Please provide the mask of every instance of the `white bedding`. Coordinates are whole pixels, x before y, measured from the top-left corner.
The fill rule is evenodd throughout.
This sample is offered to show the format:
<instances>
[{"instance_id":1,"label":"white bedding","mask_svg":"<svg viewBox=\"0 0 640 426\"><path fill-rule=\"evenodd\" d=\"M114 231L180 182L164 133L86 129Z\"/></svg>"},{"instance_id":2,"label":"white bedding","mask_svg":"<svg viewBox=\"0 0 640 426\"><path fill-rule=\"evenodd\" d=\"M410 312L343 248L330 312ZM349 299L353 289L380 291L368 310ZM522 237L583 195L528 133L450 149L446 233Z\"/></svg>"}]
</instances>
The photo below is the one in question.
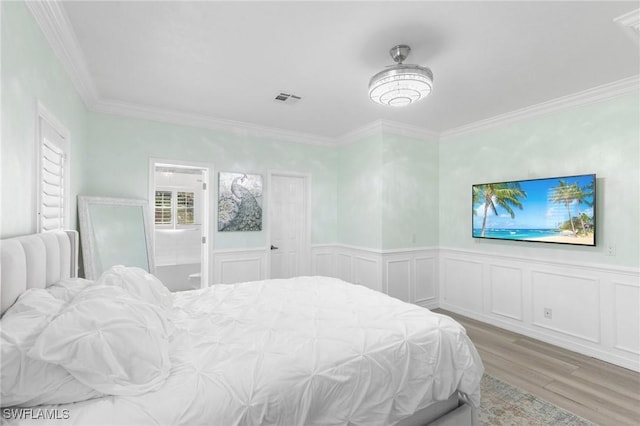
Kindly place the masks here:
<instances>
[{"instance_id":1,"label":"white bedding","mask_svg":"<svg viewBox=\"0 0 640 426\"><path fill-rule=\"evenodd\" d=\"M51 423L69 425L236 425L390 425L437 400L444 400L457 390L466 393L473 404L479 406L479 384L484 370L479 356L461 326L451 319L363 287L324 277L301 277L288 280L271 280L231 285L216 285L205 289L174 294L171 316L175 330L170 340L169 354L171 367L168 379L158 390L135 396L109 396L76 403L45 407L48 413L66 417ZM45 424L42 418L32 419L33 424Z\"/></svg>"}]
</instances>

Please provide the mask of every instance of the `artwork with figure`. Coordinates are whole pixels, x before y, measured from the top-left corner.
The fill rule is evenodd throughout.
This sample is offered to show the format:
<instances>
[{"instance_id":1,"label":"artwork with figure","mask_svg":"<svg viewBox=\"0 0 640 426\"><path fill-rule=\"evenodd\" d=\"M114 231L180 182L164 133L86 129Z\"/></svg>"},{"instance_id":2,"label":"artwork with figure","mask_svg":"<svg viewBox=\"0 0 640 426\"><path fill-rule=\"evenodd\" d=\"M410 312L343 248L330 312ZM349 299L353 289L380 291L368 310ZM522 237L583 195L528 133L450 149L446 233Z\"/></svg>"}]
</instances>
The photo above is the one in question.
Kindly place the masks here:
<instances>
[{"instance_id":1,"label":"artwork with figure","mask_svg":"<svg viewBox=\"0 0 640 426\"><path fill-rule=\"evenodd\" d=\"M218 231L262 231L262 176L253 174L220 172L219 177L218 214Z\"/></svg>"}]
</instances>

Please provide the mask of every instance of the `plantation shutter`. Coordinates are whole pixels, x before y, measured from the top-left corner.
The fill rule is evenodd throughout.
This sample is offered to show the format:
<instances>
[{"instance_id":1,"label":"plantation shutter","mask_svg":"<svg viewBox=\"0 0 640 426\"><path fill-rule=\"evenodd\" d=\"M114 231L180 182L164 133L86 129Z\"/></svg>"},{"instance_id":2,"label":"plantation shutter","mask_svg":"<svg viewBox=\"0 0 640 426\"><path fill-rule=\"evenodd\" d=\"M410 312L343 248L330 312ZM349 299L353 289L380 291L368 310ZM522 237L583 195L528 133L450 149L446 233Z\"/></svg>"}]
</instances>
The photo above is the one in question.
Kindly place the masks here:
<instances>
[{"instance_id":1,"label":"plantation shutter","mask_svg":"<svg viewBox=\"0 0 640 426\"><path fill-rule=\"evenodd\" d=\"M182 225L189 224L194 224L194 192L177 192L177 223Z\"/></svg>"},{"instance_id":2,"label":"plantation shutter","mask_svg":"<svg viewBox=\"0 0 640 426\"><path fill-rule=\"evenodd\" d=\"M40 167L40 194L39 219L40 231L43 232L61 229L65 228L65 202L66 158L63 148L64 144L64 138L44 120L40 120L41 140Z\"/></svg>"},{"instance_id":3,"label":"plantation shutter","mask_svg":"<svg viewBox=\"0 0 640 426\"><path fill-rule=\"evenodd\" d=\"M155 224L172 224L172 191L155 191Z\"/></svg>"}]
</instances>

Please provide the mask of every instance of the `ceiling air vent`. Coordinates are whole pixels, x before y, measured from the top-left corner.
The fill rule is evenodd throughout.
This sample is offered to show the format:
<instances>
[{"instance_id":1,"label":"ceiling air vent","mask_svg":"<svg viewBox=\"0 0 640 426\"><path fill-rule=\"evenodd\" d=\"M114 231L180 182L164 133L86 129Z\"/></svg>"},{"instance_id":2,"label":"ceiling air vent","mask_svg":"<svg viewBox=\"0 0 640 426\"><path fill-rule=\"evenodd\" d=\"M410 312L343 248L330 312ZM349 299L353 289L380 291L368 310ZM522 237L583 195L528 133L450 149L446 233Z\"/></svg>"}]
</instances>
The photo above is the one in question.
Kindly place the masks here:
<instances>
[{"instance_id":1,"label":"ceiling air vent","mask_svg":"<svg viewBox=\"0 0 640 426\"><path fill-rule=\"evenodd\" d=\"M286 104L292 105L295 104L301 100L301 97L291 94L281 92L274 98L276 102Z\"/></svg>"}]
</instances>

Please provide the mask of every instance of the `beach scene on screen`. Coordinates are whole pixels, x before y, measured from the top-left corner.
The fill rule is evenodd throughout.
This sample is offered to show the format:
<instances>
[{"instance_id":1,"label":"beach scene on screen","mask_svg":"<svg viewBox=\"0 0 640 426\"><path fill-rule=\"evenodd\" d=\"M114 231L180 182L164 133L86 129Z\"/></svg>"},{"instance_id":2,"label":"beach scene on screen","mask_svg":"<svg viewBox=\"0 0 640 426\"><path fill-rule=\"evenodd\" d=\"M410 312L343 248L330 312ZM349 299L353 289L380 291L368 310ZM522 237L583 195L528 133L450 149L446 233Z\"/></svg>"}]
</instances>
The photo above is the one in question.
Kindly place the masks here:
<instances>
[{"instance_id":1,"label":"beach scene on screen","mask_svg":"<svg viewBox=\"0 0 640 426\"><path fill-rule=\"evenodd\" d=\"M547 242L584 245L595 245L595 174L563 177L472 185L473 209L473 238L483 238Z\"/></svg>"}]
</instances>

